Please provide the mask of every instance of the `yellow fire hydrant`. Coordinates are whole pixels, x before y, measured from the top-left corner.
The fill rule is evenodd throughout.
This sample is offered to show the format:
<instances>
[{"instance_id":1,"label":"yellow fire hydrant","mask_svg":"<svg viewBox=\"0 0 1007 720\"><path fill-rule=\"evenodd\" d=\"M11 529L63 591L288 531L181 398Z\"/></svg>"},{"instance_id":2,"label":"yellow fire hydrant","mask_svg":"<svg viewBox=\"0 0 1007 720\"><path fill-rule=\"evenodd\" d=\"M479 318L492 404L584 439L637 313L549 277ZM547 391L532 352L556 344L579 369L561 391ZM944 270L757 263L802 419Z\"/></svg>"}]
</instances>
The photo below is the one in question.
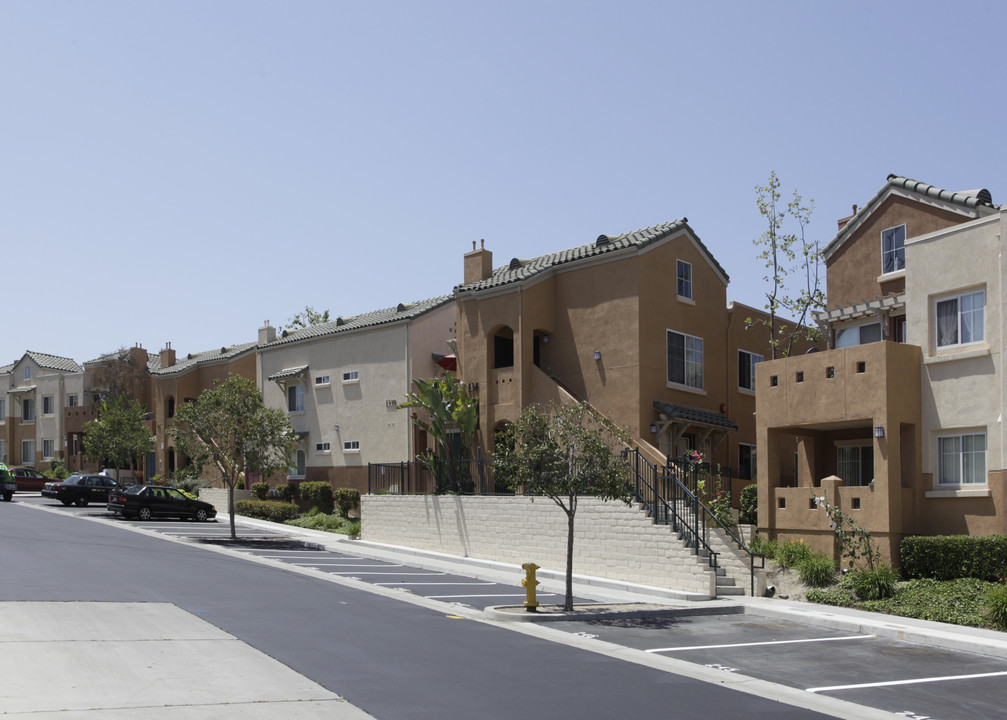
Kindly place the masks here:
<instances>
[{"instance_id":1,"label":"yellow fire hydrant","mask_svg":"<svg viewBox=\"0 0 1007 720\"><path fill-rule=\"evenodd\" d=\"M526 577L522 579L521 584L526 590L526 598L524 605L527 612L536 612L538 605L536 594L536 587L540 584L536 579L536 572L540 567L534 563L524 563L521 568L526 571Z\"/></svg>"}]
</instances>

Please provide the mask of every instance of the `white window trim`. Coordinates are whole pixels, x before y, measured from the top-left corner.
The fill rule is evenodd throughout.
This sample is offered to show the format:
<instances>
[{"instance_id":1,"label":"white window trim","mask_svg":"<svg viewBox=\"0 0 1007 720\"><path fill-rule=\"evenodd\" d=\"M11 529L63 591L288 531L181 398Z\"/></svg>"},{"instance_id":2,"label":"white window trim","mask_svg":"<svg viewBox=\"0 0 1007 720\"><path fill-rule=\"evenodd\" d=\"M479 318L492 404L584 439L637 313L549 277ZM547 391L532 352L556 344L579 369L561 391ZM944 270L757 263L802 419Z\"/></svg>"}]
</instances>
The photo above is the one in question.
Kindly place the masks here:
<instances>
[{"instance_id":1,"label":"white window trim","mask_svg":"<svg viewBox=\"0 0 1007 720\"><path fill-rule=\"evenodd\" d=\"M933 491L953 491L955 496L966 497L970 495L965 491L972 489L979 490L988 490L989 466L989 436L985 427L978 427L974 429L965 429L955 432L942 432L934 436L934 443L935 463L933 469ZM941 439L958 438L980 435L984 437L984 478L979 482L941 482L941 466L940 443ZM964 454L959 453L959 464ZM959 470L965 470L961 466Z\"/></svg>"},{"instance_id":2,"label":"white window trim","mask_svg":"<svg viewBox=\"0 0 1007 720\"><path fill-rule=\"evenodd\" d=\"M25 439L21 441L21 458L22 462L21 464L27 467L35 467L35 451L36 449L34 440ZM31 458L26 460L25 455L25 443L31 443Z\"/></svg>"},{"instance_id":3,"label":"white window trim","mask_svg":"<svg viewBox=\"0 0 1007 720\"><path fill-rule=\"evenodd\" d=\"M343 442L343 454L360 454L360 442L357 440L347 440Z\"/></svg>"},{"instance_id":4,"label":"white window trim","mask_svg":"<svg viewBox=\"0 0 1007 720\"><path fill-rule=\"evenodd\" d=\"M48 395L43 395L42 400L43 409L42 416L45 417L49 417L55 415L56 411L55 400L55 395L50 394ZM46 408L46 399L50 400L48 404L50 409L47 413Z\"/></svg>"},{"instance_id":5,"label":"white window trim","mask_svg":"<svg viewBox=\"0 0 1007 720\"><path fill-rule=\"evenodd\" d=\"M679 331L666 328L665 360L666 364L666 387L672 388L705 395L705 381L706 377L705 370L705 342L704 338ZM700 341L703 347L702 352L703 358L700 364L702 375L702 386L695 386L684 383L668 380L668 376L670 373L670 365L668 357L668 342L670 334L674 334ZM686 379L688 379L688 370L687 361L688 347L682 347L687 356L683 358L685 372L684 373Z\"/></svg>"},{"instance_id":6,"label":"white window trim","mask_svg":"<svg viewBox=\"0 0 1007 720\"><path fill-rule=\"evenodd\" d=\"M739 348L738 351L738 361L739 365L737 374L740 382L740 372L741 354L743 353L751 358L759 358L753 362L749 359L748 361L751 368L751 377L752 387L748 388L738 383L738 390L743 394L755 396L755 365L765 360L763 355Z\"/></svg>"},{"instance_id":7,"label":"white window trim","mask_svg":"<svg viewBox=\"0 0 1007 720\"><path fill-rule=\"evenodd\" d=\"M958 348L974 348L986 345L987 297L985 287L979 287L945 295L933 297L932 301L933 333L934 347L937 354L953 352ZM983 316L982 339L965 342L961 342L961 298L982 293L983 297ZM952 300L958 300L958 311L957 315L958 325L958 342L943 345L939 344L939 323L937 308L938 304Z\"/></svg>"},{"instance_id":8,"label":"white window trim","mask_svg":"<svg viewBox=\"0 0 1007 720\"><path fill-rule=\"evenodd\" d=\"M901 224L889 227L882 230L879 235L879 240L881 252L881 274L879 277L886 280L895 279L896 275L900 272L904 274L905 270L905 250L908 238L905 222ZM884 260L885 256L884 243L884 236L886 232L900 228L903 228L903 244L902 248L903 258L903 267L899 268L887 273L884 272Z\"/></svg>"},{"instance_id":9,"label":"white window trim","mask_svg":"<svg viewBox=\"0 0 1007 720\"><path fill-rule=\"evenodd\" d=\"M331 454L331 446L330 442L326 441L320 442L315 442L315 454L326 455Z\"/></svg>"},{"instance_id":10,"label":"white window trim","mask_svg":"<svg viewBox=\"0 0 1007 720\"><path fill-rule=\"evenodd\" d=\"M56 442L54 438L44 438L42 442L43 443L42 460L45 461L50 461L55 458L56 446ZM46 446L46 443L51 443L52 451L50 454L46 454L45 450Z\"/></svg>"},{"instance_id":11,"label":"white window trim","mask_svg":"<svg viewBox=\"0 0 1007 720\"><path fill-rule=\"evenodd\" d=\"M67 407L79 407L79 393L70 393L66 395L67 399ZM70 401L73 400L73 402Z\"/></svg>"},{"instance_id":12,"label":"white window trim","mask_svg":"<svg viewBox=\"0 0 1007 720\"><path fill-rule=\"evenodd\" d=\"M21 401L20 416L22 424L33 424L36 422L38 415L35 403L34 398L26 398ZM25 403L31 403L32 412L31 415L31 419L26 420L25 418L24 407Z\"/></svg>"},{"instance_id":13,"label":"white window trim","mask_svg":"<svg viewBox=\"0 0 1007 720\"><path fill-rule=\"evenodd\" d=\"M676 263L676 296L678 300L695 304L694 297L693 267L691 263L677 258ZM688 268L688 290L689 294L683 295L678 292L679 278L679 268L681 264Z\"/></svg>"},{"instance_id":14,"label":"white window trim","mask_svg":"<svg viewBox=\"0 0 1007 720\"><path fill-rule=\"evenodd\" d=\"M305 451L299 448L294 453L293 459L294 465L289 468L288 478L297 479L302 479L306 477L307 461L307 455ZM297 456L298 452L303 453L305 461L305 473L298 473L297 462Z\"/></svg>"},{"instance_id":15,"label":"white window trim","mask_svg":"<svg viewBox=\"0 0 1007 720\"><path fill-rule=\"evenodd\" d=\"M289 415L298 415L303 414L306 410L306 396L307 394L303 384L298 383L296 384L289 385L285 394L286 408ZM289 393L292 388L301 388L301 409L290 409L290 398Z\"/></svg>"},{"instance_id":16,"label":"white window trim","mask_svg":"<svg viewBox=\"0 0 1007 720\"><path fill-rule=\"evenodd\" d=\"M861 329L869 326L878 325L881 337L880 341L885 341L884 329L879 319L869 319L869 320L846 324L835 327L835 341L837 349L842 349L848 347L860 347L865 344L859 342L855 345L850 345L839 347L838 342L839 334L844 331L856 329ZM858 342L860 340L858 332ZM874 343L865 343L869 345Z\"/></svg>"},{"instance_id":17,"label":"white window trim","mask_svg":"<svg viewBox=\"0 0 1007 720\"><path fill-rule=\"evenodd\" d=\"M354 384L359 383L359 370L351 370L342 373L342 381L341 381L343 385Z\"/></svg>"},{"instance_id":18,"label":"white window trim","mask_svg":"<svg viewBox=\"0 0 1007 720\"><path fill-rule=\"evenodd\" d=\"M314 387L329 387L331 383L329 373L324 375L319 375L314 378Z\"/></svg>"}]
</instances>

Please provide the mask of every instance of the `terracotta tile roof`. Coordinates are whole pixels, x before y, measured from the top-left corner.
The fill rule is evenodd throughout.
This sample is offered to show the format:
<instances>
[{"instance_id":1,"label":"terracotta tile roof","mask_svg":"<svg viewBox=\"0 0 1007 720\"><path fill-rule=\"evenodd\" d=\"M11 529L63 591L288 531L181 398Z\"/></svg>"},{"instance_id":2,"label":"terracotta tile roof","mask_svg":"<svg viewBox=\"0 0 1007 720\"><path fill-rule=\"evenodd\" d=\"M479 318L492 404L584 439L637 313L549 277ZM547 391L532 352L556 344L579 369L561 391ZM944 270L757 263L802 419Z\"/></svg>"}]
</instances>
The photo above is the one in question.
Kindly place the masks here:
<instances>
[{"instance_id":1,"label":"terracotta tile roof","mask_svg":"<svg viewBox=\"0 0 1007 720\"><path fill-rule=\"evenodd\" d=\"M27 351L25 355L32 359L37 365L43 368L65 372L82 372L83 368L73 360L69 358L31 351Z\"/></svg>"},{"instance_id":2,"label":"terracotta tile roof","mask_svg":"<svg viewBox=\"0 0 1007 720\"><path fill-rule=\"evenodd\" d=\"M174 365L164 368L158 367L150 371L153 376L162 377L183 372L201 364L236 358L256 348L257 343L253 342L230 346L224 346L220 348L193 354L178 358Z\"/></svg>"},{"instance_id":3,"label":"terracotta tile roof","mask_svg":"<svg viewBox=\"0 0 1007 720\"><path fill-rule=\"evenodd\" d=\"M123 360L129 353L129 349L121 349L115 352L105 354L93 359L84 362L82 367L87 368L96 366L112 360ZM160 368L160 355L147 351L147 370L152 371Z\"/></svg>"},{"instance_id":4,"label":"terracotta tile roof","mask_svg":"<svg viewBox=\"0 0 1007 720\"><path fill-rule=\"evenodd\" d=\"M272 348L277 346L360 329L413 319L454 300L451 296L440 296L411 303L401 303L397 306L348 317L339 317L333 321L291 331L284 331L283 335L272 342L258 346L262 348Z\"/></svg>"},{"instance_id":5,"label":"terracotta tile roof","mask_svg":"<svg viewBox=\"0 0 1007 720\"><path fill-rule=\"evenodd\" d=\"M862 207L848 220L844 226L823 250L823 255L827 260L879 205L893 191L903 190L929 199L942 201L962 208L963 213L972 218L988 213L994 209L990 192L986 189L950 191L919 181L893 174L889 174L885 185Z\"/></svg>"},{"instance_id":6,"label":"terracotta tile roof","mask_svg":"<svg viewBox=\"0 0 1007 720\"><path fill-rule=\"evenodd\" d=\"M670 420L678 419L708 425L736 430L738 429L738 425L721 414L680 405L654 400L653 407Z\"/></svg>"},{"instance_id":7,"label":"terracotta tile roof","mask_svg":"<svg viewBox=\"0 0 1007 720\"><path fill-rule=\"evenodd\" d=\"M595 242L529 259L514 258L506 265L495 269L488 279L456 286L455 293L473 292L523 281L552 268L569 263L596 257L630 248L643 248L684 230L688 231L712 264L727 282L730 278L724 270L688 224L686 217L677 220L616 236L601 235Z\"/></svg>"}]
</instances>

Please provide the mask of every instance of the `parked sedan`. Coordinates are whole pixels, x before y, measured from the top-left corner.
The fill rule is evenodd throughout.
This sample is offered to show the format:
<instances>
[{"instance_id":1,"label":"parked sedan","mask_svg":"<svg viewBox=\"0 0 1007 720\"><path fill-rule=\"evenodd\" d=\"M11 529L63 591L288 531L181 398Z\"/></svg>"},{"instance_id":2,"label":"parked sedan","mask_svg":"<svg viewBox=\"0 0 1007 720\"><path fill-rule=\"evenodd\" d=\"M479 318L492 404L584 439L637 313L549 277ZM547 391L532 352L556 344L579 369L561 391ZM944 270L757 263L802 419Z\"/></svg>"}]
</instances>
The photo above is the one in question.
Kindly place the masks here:
<instances>
[{"instance_id":1,"label":"parked sedan","mask_svg":"<svg viewBox=\"0 0 1007 720\"><path fill-rule=\"evenodd\" d=\"M18 492L35 491L39 491L43 489L45 483L53 478L48 478L42 473L34 469L25 467L10 467L10 473L15 478Z\"/></svg>"},{"instance_id":2,"label":"parked sedan","mask_svg":"<svg viewBox=\"0 0 1007 720\"><path fill-rule=\"evenodd\" d=\"M108 499L107 510L121 515L125 518L137 517L145 521L155 517L170 517L187 518L201 522L216 516L216 510L212 504L189 497L177 488L160 486L136 485L120 493L113 493Z\"/></svg>"},{"instance_id":3,"label":"parked sedan","mask_svg":"<svg viewBox=\"0 0 1007 720\"><path fill-rule=\"evenodd\" d=\"M110 491L117 490L121 487L111 478L103 475L81 474L75 474L62 481L56 481L46 482L41 492L42 497L58 500L68 506L73 503L79 506L85 506L92 502L108 502Z\"/></svg>"}]
</instances>

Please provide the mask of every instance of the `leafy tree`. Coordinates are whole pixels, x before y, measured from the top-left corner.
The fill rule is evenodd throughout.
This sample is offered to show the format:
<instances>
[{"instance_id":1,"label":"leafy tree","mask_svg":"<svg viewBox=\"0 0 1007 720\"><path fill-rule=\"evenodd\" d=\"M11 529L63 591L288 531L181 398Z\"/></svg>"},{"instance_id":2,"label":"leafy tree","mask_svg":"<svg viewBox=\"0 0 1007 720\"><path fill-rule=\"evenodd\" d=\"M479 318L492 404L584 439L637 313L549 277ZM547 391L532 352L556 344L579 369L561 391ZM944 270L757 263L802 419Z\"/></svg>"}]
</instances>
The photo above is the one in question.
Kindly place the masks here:
<instances>
[{"instance_id":1,"label":"leafy tree","mask_svg":"<svg viewBox=\"0 0 1007 720\"><path fill-rule=\"evenodd\" d=\"M618 455L618 449L630 442L629 434L582 402L544 409L534 405L527 408L518 419L497 436L493 466L495 480L508 488L522 486L525 493L547 496L565 512L567 517L567 549L565 610L573 611L572 583L575 518L579 495L595 496L606 500L619 499L629 503L632 497L629 465Z\"/></svg>"},{"instance_id":2,"label":"leafy tree","mask_svg":"<svg viewBox=\"0 0 1007 720\"><path fill-rule=\"evenodd\" d=\"M169 432L174 439L177 451L190 458L198 473L208 464L220 472L228 492L231 538L236 539L233 492L241 477L247 473L256 472L265 478L288 468L290 457L296 449L296 436L286 415L278 410L265 407L261 394L253 381L242 376L231 375L225 380L216 382L214 387L203 391L196 402L185 402L177 409Z\"/></svg>"},{"instance_id":3,"label":"leafy tree","mask_svg":"<svg viewBox=\"0 0 1007 720\"><path fill-rule=\"evenodd\" d=\"M467 475L465 464L469 457L479 420L478 399L470 397L465 385L449 374L432 380L415 379L413 383L415 390L407 395L407 402L398 406L403 409L416 408L426 410L426 417L414 416L412 422L427 432L434 443L434 449L426 448L418 456L419 461L438 478L438 489L442 489L439 481L444 471L447 475L447 489L458 492L465 490Z\"/></svg>"},{"instance_id":4,"label":"leafy tree","mask_svg":"<svg viewBox=\"0 0 1007 720\"><path fill-rule=\"evenodd\" d=\"M310 327L316 325L329 322L329 312L327 309L321 312L317 311L311 306L305 306L304 310L297 313L288 319L286 326L280 329L293 330Z\"/></svg>"},{"instance_id":5,"label":"leafy tree","mask_svg":"<svg viewBox=\"0 0 1007 720\"><path fill-rule=\"evenodd\" d=\"M84 450L89 459L114 465L118 481L118 468L127 467L135 471L143 457L153 449L155 441L144 421L145 409L141 402L119 394L101 402L98 418L85 424L83 440Z\"/></svg>"},{"instance_id":6,"label":"leafy tree","mask_svg":"<svg viewBox=\"0 0 1007 720\"><path fill-rule=\"evenodd\" d=\"M787 357L791 354L795 343L803 339L813 341L820 339L820 333L816 327L809 326L810 315L813 310L825 308L825 297L821 287L821 253L818 243L807 239L806 230L814 210L813 200L806 204L800 194L795 190L791 201L784 207L780 206L782 196L778 177L773 170L766 185L756 187L758 209L767 223L766 229L754 243L760 250L757 258L765 263L768 273L763 279L771 285L766 295L769 320L746 318L747 326L759 324L769 327L772 358ZM797 225L796 232L785 232L785 222L788 217ZM781 322L780 313L786 313L797 321L791 325ZM795 290L787 280L792 277L800 277L800 287Z\"/></svg>"},{"instance_id":7,"label":"leafy tree","mask_svg":"<svg viewBox=\"0 0 1007 720\"><path fill-rule=\"evenodd\" d=\"M147 352L139 348L127 348L123 347L115 352L106 354L102 356L94 371L94 385L104 399L131 398L140 401L145 397L149 381L147 366Z\"/></svg>"}]
</instances>

